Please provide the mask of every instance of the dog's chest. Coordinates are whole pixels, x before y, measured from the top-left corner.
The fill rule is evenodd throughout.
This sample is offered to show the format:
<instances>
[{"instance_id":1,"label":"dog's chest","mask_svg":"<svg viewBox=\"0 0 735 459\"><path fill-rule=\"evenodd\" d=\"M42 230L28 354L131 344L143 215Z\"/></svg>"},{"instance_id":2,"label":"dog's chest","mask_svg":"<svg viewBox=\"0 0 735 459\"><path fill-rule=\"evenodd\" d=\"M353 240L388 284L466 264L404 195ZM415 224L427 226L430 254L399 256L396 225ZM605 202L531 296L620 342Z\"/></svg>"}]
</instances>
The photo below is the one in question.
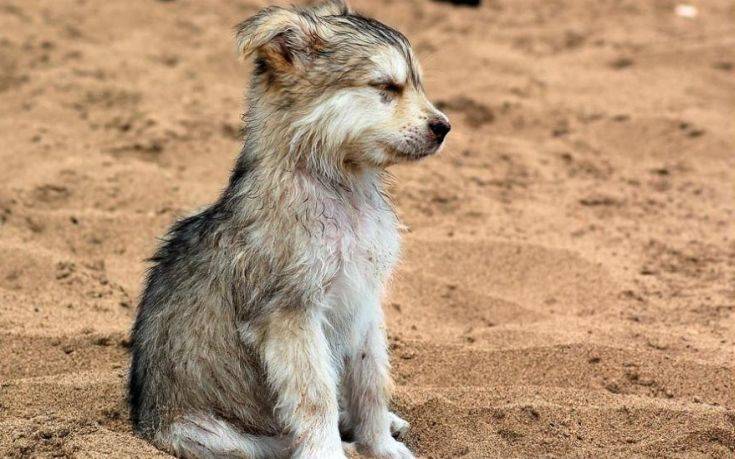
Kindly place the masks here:
<instances>
[{"instance_id":1,"label":"dog's chest","mask_svg":"<svg viewBox=\"0 0 735 459\"><path fill-rule=\"evenodd\" d=\"M398 257L399 245L399 240L396 217L390 209L378 207L374 205L364 204L348 216L344 215L335 238L338 259L340 268L337 277L348 278L352 283L357 282L368 288L380 288L392 269ZM352 285L352 288L362 289L360 285Z\"/></svg>"},{"instance_id":2,"label":"dog's chest","mask_svg":"<svg viewBox=\"0 0 735 459\"><path fill-rule=\"evenodd\" d=\"M353 212L341 215L332 230L333 255L337 257L338 269L333 281L329 284L327 295L327 313L330 324L330 340L335 347L341 347L340 343L346 345L364 324L380 313L380 300L385 282L389 276L398 258L399 252L398 222L392 210L384 207L363 205Z\"/></svg>"}]
</instances>

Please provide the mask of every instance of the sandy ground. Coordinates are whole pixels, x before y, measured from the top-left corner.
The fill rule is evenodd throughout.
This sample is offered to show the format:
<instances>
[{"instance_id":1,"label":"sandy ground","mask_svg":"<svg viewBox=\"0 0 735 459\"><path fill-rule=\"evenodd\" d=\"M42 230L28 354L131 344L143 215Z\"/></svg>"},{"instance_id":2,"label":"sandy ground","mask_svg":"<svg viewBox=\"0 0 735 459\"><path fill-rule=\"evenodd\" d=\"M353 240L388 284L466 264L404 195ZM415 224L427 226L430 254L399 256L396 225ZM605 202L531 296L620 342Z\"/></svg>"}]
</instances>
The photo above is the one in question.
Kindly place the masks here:
<instances>
[{"instance_id":1,"label":"sandy ground","mask_svg":"<svg viewBox=\"0 0 735 459\"><path fill-rule=\"evenodd\" d=\"M698 1L699 15L693 20L676 16L672 1L496 0L474 9L424 1L354 1L358 8L404 30L422 58L429 95L450 115L455 127L441 156L396 169L395 199L406 226L404 259L386 302L396 386L395 406L414 426L406 442L424 457L695 455L733 457L735 444L735 2L720 0ZM230 28L265 3L258 1L179 1L1 0L0 13L0 456L146 457L162 454L132 435L123 398L129 330L145 265L158 237L175 218L213 200L224 183L240 144L238 135L249 66L235 61Z\"/></svg>"}]
</instances>

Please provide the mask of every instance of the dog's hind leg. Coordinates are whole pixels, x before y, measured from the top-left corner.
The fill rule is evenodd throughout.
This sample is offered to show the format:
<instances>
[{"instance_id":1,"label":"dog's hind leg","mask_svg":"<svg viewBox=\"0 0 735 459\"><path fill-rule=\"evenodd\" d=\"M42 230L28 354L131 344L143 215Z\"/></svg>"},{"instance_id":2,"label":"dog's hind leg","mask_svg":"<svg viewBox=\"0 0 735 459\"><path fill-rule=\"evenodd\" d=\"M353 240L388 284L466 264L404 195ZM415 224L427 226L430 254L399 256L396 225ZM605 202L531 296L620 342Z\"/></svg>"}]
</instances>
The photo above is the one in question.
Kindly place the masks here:
<instances>
[{"instance_id":1,"label":"dog's hind leg","mask_svg":"<svg viewBox=\"0 0 735 459\"><path fill-rule=\"evenodd\" d=\"M178 457L189 459L216 458L244 458L248 459L285 458L289 457L289 449L287 440L282 437L261 436L251 435L240 432L229 423L208 415L190 415L178 419L156 436L154 441L159 448L166 450Z\"/></svg>"}]
</instances>

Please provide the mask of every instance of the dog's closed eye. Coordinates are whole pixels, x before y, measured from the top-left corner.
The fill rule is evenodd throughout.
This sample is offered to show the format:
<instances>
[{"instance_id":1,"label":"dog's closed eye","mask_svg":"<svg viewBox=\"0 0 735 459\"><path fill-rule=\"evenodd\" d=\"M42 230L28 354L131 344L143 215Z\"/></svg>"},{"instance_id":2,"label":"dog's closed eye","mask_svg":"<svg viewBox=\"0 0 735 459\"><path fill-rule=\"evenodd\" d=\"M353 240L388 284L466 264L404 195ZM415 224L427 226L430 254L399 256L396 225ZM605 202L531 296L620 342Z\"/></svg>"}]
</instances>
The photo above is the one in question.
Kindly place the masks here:
<instances>
[{"instance_id":1,"label":"dog's closed eye","mask_svg":"<svg viewBox=\"0 0 735 459\"><path fill-rule=\"evenodd\" d=\"M390 95L399 95L403 92L404 86L391 80L388 81L378 81L370 83L370 86Z\"/></svg>"}]
</instances>

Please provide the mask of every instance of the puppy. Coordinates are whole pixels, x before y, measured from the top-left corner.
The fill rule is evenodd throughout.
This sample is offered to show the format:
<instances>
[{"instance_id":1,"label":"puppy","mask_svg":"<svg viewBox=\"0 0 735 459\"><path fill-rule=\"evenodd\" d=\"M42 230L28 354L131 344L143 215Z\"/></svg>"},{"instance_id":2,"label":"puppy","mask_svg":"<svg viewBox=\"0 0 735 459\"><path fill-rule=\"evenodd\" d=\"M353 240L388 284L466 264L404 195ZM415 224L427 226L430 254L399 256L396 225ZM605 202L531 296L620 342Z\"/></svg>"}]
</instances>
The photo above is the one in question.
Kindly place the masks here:
<instances>
[{"instance_id":1,"label":"puppy","mask_svg":"<svg viewBox=\"0 0 735 459\"><path fill-rule=\"evenodd\" d=\"M256 56L245 119L246 139L225 191L213 205L175 224L154 256L134 324L129 394L132 421L138 433L160 448L180 457L252 457L345 458L340 433L353 439L359 452L377 458L412 458L410 450L392 436L407 430L408 424L388 410L391 386L381 296L399 252L398 222L385 191L385 168L396 163L421 159L438 151L450 127L447 118L425 98L417 61L405 36L374 20L353 13L341 0L308 8L266 8L236 27L239 54Z\"/></svg>"}]
</instances>

